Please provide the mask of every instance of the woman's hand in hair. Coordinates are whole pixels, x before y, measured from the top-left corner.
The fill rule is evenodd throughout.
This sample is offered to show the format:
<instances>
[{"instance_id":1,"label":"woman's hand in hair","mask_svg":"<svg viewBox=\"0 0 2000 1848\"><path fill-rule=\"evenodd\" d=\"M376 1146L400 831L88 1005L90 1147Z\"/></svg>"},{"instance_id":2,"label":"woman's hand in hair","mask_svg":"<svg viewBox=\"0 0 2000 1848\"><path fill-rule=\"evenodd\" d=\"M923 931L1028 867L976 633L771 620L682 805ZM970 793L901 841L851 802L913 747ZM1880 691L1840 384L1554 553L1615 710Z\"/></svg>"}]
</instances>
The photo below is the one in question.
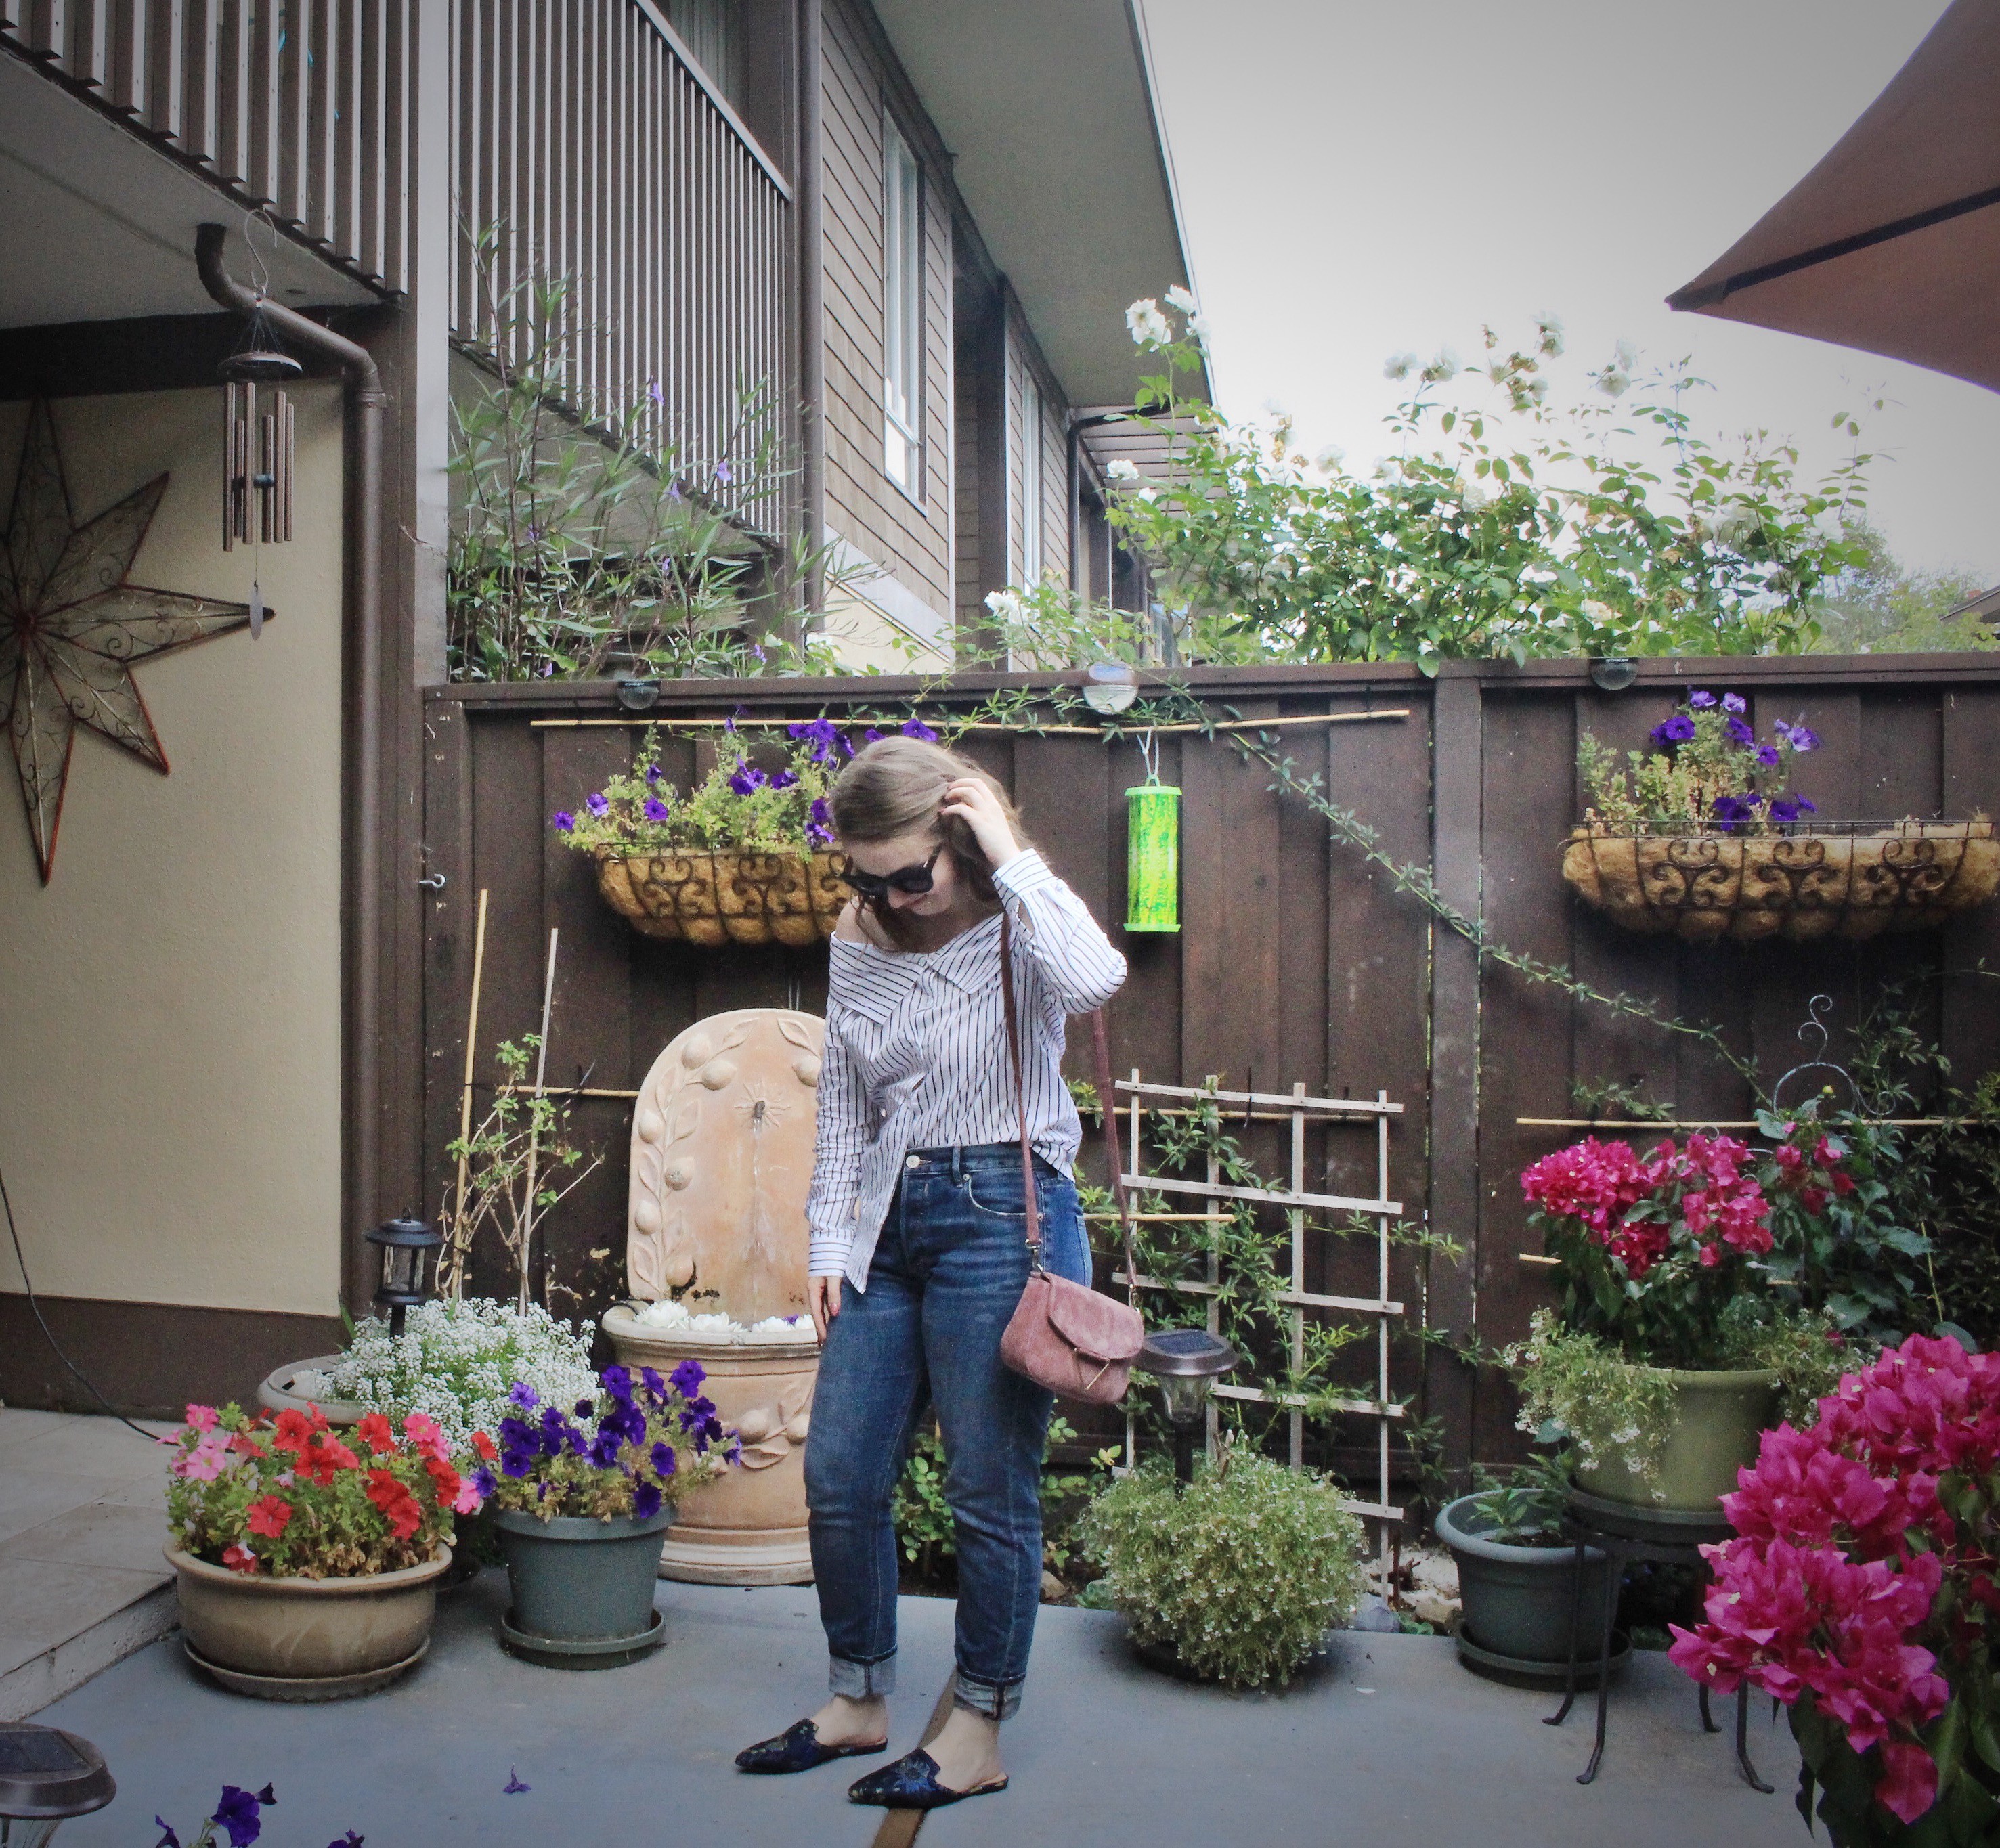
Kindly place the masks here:
<instances>
[{"instance_id":1,"label":"woman's hand in hair","mask_svg":"<svg viewBox=\"0 0 2000 1848\"><path fill-rule=\"evenodd\" d=\"M838 1276L813 1276L808 1279L808 1305L818 1340L824 1342L829 1325L840 1311L842 1278Z\"/></svg>"},{"instance_id":2,"label":"woman's hand in hair","mask_svg":"<svg viewBox=\"0 0 2000 1848\"><path fill-rule=\"evenodd\" d=\"M991 788L981 780L967 777L949 784L940 812L942 817L960 817L969 825L991 868L997 870L1019 855L1023 851Z\"/></svg>"}]
</instances>

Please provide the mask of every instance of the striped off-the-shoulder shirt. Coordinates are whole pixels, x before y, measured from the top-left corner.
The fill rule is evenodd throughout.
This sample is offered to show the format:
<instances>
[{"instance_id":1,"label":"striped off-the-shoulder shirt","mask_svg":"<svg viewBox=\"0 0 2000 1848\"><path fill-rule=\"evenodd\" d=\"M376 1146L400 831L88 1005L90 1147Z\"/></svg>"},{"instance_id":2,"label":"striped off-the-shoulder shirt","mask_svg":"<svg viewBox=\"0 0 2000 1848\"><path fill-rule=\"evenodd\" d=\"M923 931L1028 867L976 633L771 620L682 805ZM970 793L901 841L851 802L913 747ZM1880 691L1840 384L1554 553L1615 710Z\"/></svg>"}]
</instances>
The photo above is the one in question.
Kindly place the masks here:
<instances>
[{"instance_id":1,"label":"striped off-the-shoulder shirt","mask_svg":"<svg viewBox=\"0 0 2000 1848\"><path fill-rule=\"evenodd\" d=\"M909 1150L1017 1140L1020 1129L1007 1050L999 962L1000 918L993 916L932 953L903 953L832 939L824 1060L818 1087L817 1155L807 1204L811 1274L845 1276L865 1291L873 1251ZM1028 1130L1034 1151L1067 1174L1081 1142L1081 1122L1061 1072L1065 1017L1107 1001L1123 982L1127 966L1083 903L1031 849L995 871L994 883L1016 921L1012 938Z\"/></svg>"}]
</instances>

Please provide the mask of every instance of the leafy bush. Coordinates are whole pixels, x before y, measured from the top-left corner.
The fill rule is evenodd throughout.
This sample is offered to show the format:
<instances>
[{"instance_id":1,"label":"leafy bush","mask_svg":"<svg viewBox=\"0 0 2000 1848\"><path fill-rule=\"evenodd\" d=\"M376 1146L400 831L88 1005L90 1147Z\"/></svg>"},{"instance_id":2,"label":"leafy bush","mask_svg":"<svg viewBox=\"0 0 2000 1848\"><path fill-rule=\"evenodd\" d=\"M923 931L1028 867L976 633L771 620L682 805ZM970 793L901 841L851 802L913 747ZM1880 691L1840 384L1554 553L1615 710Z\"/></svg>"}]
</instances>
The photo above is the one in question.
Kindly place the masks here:
<instances>
[{"instance_id":1,"label":"leafy bush","mask_svg":"<svg viewBox=\"0 0 2000 1848\"><path fill-rule=\"evenodd\" d=\"M1225 1443L1183 1491L1165 1464L1150 1464L1118 1480L1089 1507L1078 1527L1085 1553L1103 1568L1110 1604L1125 1617L1135 1642L1170 1645L1189 1672L1235 1687L1286 1684L1333 1628L1351 1617L1366 1588L1365 1536L1360 1520L1342 1507L1341 1489L1318 1472L1290 1470L1235 1443Z\"/></svg>"},{"instance_id":2,"label":"leafy bush","mask_svg":"<svg viewBox=\"0 0 2000 1848\"><path fill-rule=\"evenodd\" d=\"M936 1577L945 1561L956 1556L956 1526L945 1493L946 1465L941 1437L933 1427L919 1432L894 1492L893 1515L898 1540L906 1559L927 1577ZM1058 1571L1069 1562L1072 1545L1070 1522L1064 1517L1070 1506L1095 1492L1099 1479L1093 1475L1044 1472L1041 1485L1044 1566ZM1057 1416L1051 1421L1047 1441L1051 1446L1072 1441L1077 1434L1065 1419ZM1099 1451L1095 1460L1099 1468L1108 1468L1119 1454L1115 1448Z\"/></svg>"},{"instance_id":3,"label":"leafy bush","mask_svg":"<svg viewBox=\"0 0 2000 1848\"><path fill-rule=\"evenodd\" d=\"M400 1420L419 1413L440 1427L451 1454L463 1462L471 1455L475 1430L494 1434L513 1409L509 1395L517 1382L525 1382L545 1402L564 1406L596 1395L598 1380L589 1364L591 1323L574 1329L538 1307L517 1309L484 1298L434 1299L408 1310L403 1335L392 1337L386 1323L373 1317L358 1323L349 1348L328 1374L295 1379L293 1389L304 1396L345 1399Z\"/></svg>"}]
</instances>

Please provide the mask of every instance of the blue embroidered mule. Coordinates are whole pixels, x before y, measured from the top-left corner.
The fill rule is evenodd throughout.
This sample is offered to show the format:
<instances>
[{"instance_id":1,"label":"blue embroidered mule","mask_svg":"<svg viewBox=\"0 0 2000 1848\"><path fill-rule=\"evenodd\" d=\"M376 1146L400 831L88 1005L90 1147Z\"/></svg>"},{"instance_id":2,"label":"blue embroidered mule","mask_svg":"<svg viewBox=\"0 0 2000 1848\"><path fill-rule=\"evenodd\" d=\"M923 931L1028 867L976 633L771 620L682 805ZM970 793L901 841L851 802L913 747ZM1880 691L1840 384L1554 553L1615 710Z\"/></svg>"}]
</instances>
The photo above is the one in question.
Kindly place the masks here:
<instances>
[{"instance_id":1,"label":"blue embroidered mule","mask_svg":"<svg viewBox=\"0 0 2000 1848\"><path fill-rule=\"evenodd\" d=\"M1005 1774L962 1791L951 1790L937 1782L938 1763L920 1747L852 1784L849 1793L851 1801L896 1809L927 1810L945 1806L978 1794L997 1793L1007 1788L1009 1780Z\"/></svg>"},{"instance_id":2,"label":"blue embroidered mule","mask_svg":"<svg viewBox=\"0 0 2000 1848\"><path fill-rule=\"evenodd\" d=\"M819 1742L815 1724L810 1718L798 1721L781 1734L744 1749L734 1759L740 1771L763 1774L786 1774L807 1770L839 1758L878 1753L886 1749L887 1739L871 1743L852 1742L830 1746Z\"/></svg>"}]
</instances>

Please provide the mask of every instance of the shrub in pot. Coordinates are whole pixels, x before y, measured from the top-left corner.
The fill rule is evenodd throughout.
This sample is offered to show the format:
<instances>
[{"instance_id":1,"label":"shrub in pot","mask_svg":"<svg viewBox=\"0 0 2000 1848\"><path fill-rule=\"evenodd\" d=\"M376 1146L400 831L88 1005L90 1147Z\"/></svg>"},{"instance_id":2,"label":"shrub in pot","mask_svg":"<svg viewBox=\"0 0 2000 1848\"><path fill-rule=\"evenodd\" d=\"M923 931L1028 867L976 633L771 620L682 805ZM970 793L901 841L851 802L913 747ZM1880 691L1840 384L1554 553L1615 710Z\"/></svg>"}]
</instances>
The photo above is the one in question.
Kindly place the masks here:
<instances>
[{"instance_id":1,"label":"shrub in pot","mask_svg":"<svg viewBox=\"0 0 2000 1848\"><path fill-rule=\"evenodd\" d=\"M1840 1382L1802 1429L1787 1423L1764 1436L1758 1461L1723 1505L1738 1537L1710 1551L1714 1576L1703 1624L1676 1632L1671 1658L1697 1681L1727 1693L1745 1680L1786 1704L1803 1760L1797 1805L1809 1825L1816 1811L1838 1848L1965 1848L2000 1839L2000 1693L1995 1690L1992 1633L2000 1604L2000 1355L1970 1353L1956 1340L1915 1336Z\"/></svg>"},{"instance_id":2,"label":"shrub in pot","mask_svg":"<svg viewBox=\"0 0 2000 1848\"><path fill-rule=\"evenodd\" d=\"M502 1635L513 1652L553 1666L604 1667L637 1658L661 1641L661 1621L653 1605L661 1540L678 1503L737 1460L741 1447L701 1391L705 1371L690 1359L664 1377L648 1366L634 1374L616 1364L603 1371L597 1396L565 1406L543 1404L532 1386L516 1384L495 1446L498 1472L484 1465L476 1477L507 1565L512 1600ZM491 1444L482 1432L474 1435L483 1451Z\"/></svg>"},{"instance_id":3,"label":"shrub in pot","mask_svg":"<svg viewBox=\"0 0 2000 1848\"><path fill-rule=\"evenodd\" d=\"M1567 1673L1573 1624L1577 1630L1576 1659L1593 1673L1600 1656L1606 1616L1606 1555L1596 1548L1586 1549L1582 1602L1577 1602L1577 1555L1562 1527L1568 1490L1567 1461L1557 1454L1517 1468L1505 1484L1491 1484L1452 1502L1438 1513L1434 1524L1438 1539L1451 1552L1457 1567L1463 1614L1459 1630L1461 1656L1475 1667L1526 1674L1540 1666L1550 1679Z\"/></svg>"},{"instance_id":4,"label":"shrub in pot","mask_svg":"<svg viewBox=\"0 0 2000 1848\"><path fill-rule=\"evenodd\" d=\"M1781 1392L1805 1405L1838 1378L1843 1347L1832 1316L1814 1305L1802 1272L1783 1281L1773 1228L1774 1203L1783 1198L1792 1226L1857 1185L1846 1167L1846 1151L1809 1120L1780 1125L1776 1151L1760 1158L1735 1137L1698 1135L1663 1141L1643 1158L1626 1144L1589 1137L1531 1166L1522 1176L1530 1217L1557 1263L1561 1312L1536 1312L1528 1337L1504 1356L1523 1396L1522 1428L1571 1443L1580 1487L1605 1500L1693 1514L1713 1513L1778 1413Z\"/></svg>"},{"instance_id":5,"label":"shrub in pot","mask_svg":"<svg viewBox=\"0 0 2000 1848\"><path fill-rule=\"evenodd\" d=\"M316 1412L286 1409L273 1420L250 1418L232 1406L191 1406L174 1444L167 1506L182 1627L189 1657L239 1692L280 1700L324 1700L370 1691L411 1668L427 1649L438 1581L451 1563L453 1516L477 1510L481 1490L454 1468L439 1427L418 1413L397 1425L380 1414L367 1414L351 1430L338 1433Z\"/></svg>"},{"instance_id":6,"label":"shrub in pot","mask_svg":"<svg viewBox=\"0 0 2000 1848\"><path fill-rule=\"evenodd\" d=\"M1088 1506L1075 1530L1081 1549L1104 1573L1098 1599L1123 1614L1134 1642L1144 1651L1160 1652L1189 1676L1237 1687L1286 1683L1325 1642L1328 1631L1350 1619L1366 1586L1364 1531L1335 1483L1314 1472L1287 1469L1231 1440L1198 1465L1194 1480L1182 1489L1164 1462L1146 1465L1117 1481Z\"/></svg>"}]
</instances>

